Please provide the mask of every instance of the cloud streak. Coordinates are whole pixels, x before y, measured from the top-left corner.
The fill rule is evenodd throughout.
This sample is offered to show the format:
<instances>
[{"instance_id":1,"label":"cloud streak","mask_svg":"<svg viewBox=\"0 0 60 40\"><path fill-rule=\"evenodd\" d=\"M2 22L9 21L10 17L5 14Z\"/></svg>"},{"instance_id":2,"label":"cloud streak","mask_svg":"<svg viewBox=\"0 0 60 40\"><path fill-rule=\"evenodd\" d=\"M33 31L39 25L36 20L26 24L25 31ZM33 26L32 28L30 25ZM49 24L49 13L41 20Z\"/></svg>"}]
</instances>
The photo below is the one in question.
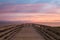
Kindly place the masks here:
<instances>
[{"instance_id":1,"label":"cloud streak","mask_svg":"<svg viewBox=\"0 0 60 40\"><path fill-rule=\"evenodd\" d=\"M44 3L32 4L14 4L4 3L0 3L0 13L4 13L7 12L5 13L9 12L7 13L12 12L10 13L14 12L18 12L23 13L21 12L25 13L26 12L31 13L35 12L40 13L38 12L42 12L46 13L44 12L49 13L60 13L58 10L60 10L60 9L59 5L56 5L60 3L54 3L57 1L52 1L49 3ZM52 9L53 9L53 10L52 11Z\"/></svg>"},{"instance_id":2,"label":"cloud streak","mask_svg":"<svg viewBox=\"0 0 60 40\"><path fill-rule=\"evenodd\" d=\"M59 19L60 21L59 17L60 19L60 0L33 0L35 1L31 0L25 0L27 1L21 0L8 0L10 1L5 0L5 1L0 0L0 20L4 20L13 21L25 21L23 20L27 21L38 22L56 22L54 21L58 22L59 21L60 23ZM25 4L24 5L24 3L25 3Z\"/></svg>"},{"instance_id":3,"label":"cloud streak","mask_svg":"<svg viewBox=\"0 0 60 40\"><path fill-rule=\"evenodd\" d=\"M6 20L11 21L27 21L38 22L58 22L59 21L60 23L59 19L60 21L59 17L60 19L60 14L41 14L43 13L39 14L41 13L35 14L24 14L26 13L22 14L18 13L19 14L16 13L14 14L1 14L0 16L0 20L4 20L8 21ZM56 20L57 20L58 21L56 21Z\"/></svg>"}]
</instances>

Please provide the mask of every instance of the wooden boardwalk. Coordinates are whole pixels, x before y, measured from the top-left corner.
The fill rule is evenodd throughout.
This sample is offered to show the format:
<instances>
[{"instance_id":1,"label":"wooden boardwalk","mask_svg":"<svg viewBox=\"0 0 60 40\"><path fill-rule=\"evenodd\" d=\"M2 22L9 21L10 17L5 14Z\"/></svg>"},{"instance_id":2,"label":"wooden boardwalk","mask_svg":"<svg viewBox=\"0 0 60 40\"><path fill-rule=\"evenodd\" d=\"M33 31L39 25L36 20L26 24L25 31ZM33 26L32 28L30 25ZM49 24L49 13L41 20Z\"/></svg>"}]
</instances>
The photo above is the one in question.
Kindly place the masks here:
<instances>
[{"instance_id":1,"label":"wooden boardwalk","mask_svg":"<svg viewBox=\"0 0 60 40\"><path fill-rule=\"evenodd\" d=\"M32 27L23 27L21 31L15 35L16 36L12 39L10 40L45 40L41 35L37 33L35 29Z\"/></svg>"}]
</instances>

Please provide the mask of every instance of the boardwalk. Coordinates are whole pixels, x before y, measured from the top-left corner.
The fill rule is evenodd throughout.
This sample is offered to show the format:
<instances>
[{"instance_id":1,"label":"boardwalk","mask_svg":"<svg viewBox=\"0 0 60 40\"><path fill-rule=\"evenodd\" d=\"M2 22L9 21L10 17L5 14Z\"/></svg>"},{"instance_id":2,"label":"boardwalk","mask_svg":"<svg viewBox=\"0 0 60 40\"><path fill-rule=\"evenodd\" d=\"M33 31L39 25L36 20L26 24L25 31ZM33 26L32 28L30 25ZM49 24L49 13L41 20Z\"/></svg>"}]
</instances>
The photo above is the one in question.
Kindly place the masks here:
<instances>
[{"instance_id":1,"label":"boardwalk","mask_svg":"<svg viewBox=\"0 0 60 40\"><path fill-rule=\"evenodd\" d=\"M41 35L37 33L35 29L32 27L23 27L21 31L15 35L15 37L11 40L45 40Z\"/></svg>"},{"instance_id":2,"label":"boardwalk","mask_svg":"<svg viewBox=\"0 0 60 40\"><path fill-rule=\"evenodd\" d=\"M44 25L32 24L22 24L20 25L11 25L5 26L0 28L0 40L46 40L44 39L49 40L60 40L60 29L59 31L60 27L55 27L57 28L53 27L52 27ZM32 26L33 26L33 27L32 28ZM40 33L37 33L38 32ZM42 35L41 36L41 34L42 34ZM43 36L43 37L42 38L42 36Z\"/></svg>"}]
</instances>

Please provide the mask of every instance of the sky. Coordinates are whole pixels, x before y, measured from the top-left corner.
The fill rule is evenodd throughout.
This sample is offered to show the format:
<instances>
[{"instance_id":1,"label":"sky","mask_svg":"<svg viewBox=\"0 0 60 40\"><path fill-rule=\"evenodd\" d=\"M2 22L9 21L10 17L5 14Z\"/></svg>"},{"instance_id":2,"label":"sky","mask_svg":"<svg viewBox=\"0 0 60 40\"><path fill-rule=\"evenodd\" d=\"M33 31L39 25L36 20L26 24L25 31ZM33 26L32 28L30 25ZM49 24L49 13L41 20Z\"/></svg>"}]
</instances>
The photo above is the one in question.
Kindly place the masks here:
<instances>
[{"instance_id":1,"label":"sky","mask_svg":"<svg viewBox=\"0 0 60 40\"><path fill-rule=\"evenodd\" d=\"M34 22L60 22L60 0L0 0L0 21L21 21Z\"/></svg>"}]
</instances>

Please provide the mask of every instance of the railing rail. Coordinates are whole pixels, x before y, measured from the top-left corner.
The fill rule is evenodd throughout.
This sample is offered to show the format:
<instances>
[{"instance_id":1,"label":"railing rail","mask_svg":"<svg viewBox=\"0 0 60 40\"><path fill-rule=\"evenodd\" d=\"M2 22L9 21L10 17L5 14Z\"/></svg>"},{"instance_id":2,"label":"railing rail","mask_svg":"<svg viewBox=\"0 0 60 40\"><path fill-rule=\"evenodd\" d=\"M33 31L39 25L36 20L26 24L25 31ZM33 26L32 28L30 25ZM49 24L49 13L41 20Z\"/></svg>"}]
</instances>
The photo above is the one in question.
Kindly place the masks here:
<instances>
[{"instance_id":1,"label":"railing rail","mask_svg":"<svg viewBox=\"0 0 60 40\"><path fill-rule=\"evenodd\" d=\"M41 34L42 34L43 37L47 40L60 40L60 31L58 31L55 29L49 26L39 25L38 26L34 26L35 29Z\"/></svg>"},{"instance_id":2,"label":"railing rail","mask_svg":"<svg viewBox=\"0 0 60 40\"><path fill-rule=\"evenodd\" d=\"M5 27L1 28L0 29L0 40L10 40L11 37L12 39L12 36L16 34L23 26L19 25L11 26L13 25L7 27L3 28Z\"/></svg>"}]
</instances>

